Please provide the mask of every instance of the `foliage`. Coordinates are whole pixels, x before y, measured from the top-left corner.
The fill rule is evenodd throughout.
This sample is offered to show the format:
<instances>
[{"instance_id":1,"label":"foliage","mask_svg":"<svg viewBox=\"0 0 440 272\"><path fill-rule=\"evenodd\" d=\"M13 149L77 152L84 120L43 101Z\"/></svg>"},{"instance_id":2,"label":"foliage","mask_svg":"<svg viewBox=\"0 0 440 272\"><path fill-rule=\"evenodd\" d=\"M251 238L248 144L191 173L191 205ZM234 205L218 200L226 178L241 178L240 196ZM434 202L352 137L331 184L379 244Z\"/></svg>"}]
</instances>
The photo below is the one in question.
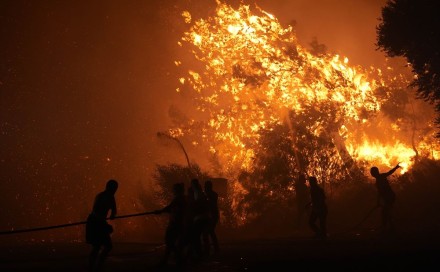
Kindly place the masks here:
<instances>
[{"instance_id":1,"label":"foliage","mask_svg":"<svg viewBox=\"0 0 440 272\"><path fill-rule=\"evenodd\" d=\"M274 127L260 131L261 136L260 145L255 149L257 150L253 161L253 171L248 172L242 171L240 175L240 181L247 193L237 204L236 212L239 214L246 214L248 219L254 219L262 215L273 212L273 209L279 206L287 209L289 199L294 194L288 188L293 186L292 176L300 171L296 162L293 147L292 135L286 125L275 125Z\"/></svg>"},{"instance_id":2,"label":"foliage","mask_svg":"<svg viewBox=\"0 0 440 272\"><path fill-rule=\"evenodd\" d=\"M185 188L189 188L191 179L198 178L201 182L208 179L209 175L205 172L202 171L198 165L193 163L190 169L188 167L172 163L174 164L162 165L156 165L156 170L152 177L154 178L161 189L161 198L169 200L172 198L172 188L174 184L182 182L185 184Z\"/></svg>"},{"instance_id":3,"label":"foliage","mask_svg":"<svg viewBox=\"0 0 440 272\"><path fill-rule=\"evenodd\" d=\"M172 187L177 182L183 182L187 190L190 186L191 179L196 178L199 180L202 185L206 180L211 180L213 184L213 189L219 194L218 205L220 210L221 224L224 228L233 226L235 222L233 220L233 212L231 209L231 200L224 194L227 194L228 186L227 181L221 178L215 178L207 172L201 169L199 165L193 163L190 170L188 167L177 164L160 165L156 165L156 170L153 176L155 182L154 186L158 187L156 191L156 198L158 202L161 202L161 205L165 205L173 198ZM223 188L224 185L227 188Z\"/></svg>"},{"instance_id":4,"label":"foliage","mask_svg":"<svg viewBox=\"0 0 440 272\"><path fill-rule=\"evenodd\" d=\"M398 56L404 57L411 64L413 72L417 75L412 84L418 88L419 97L431 102L435 104L437 112L440 115L440 18L437 13L440 9L440 2L435 0L390 0L383 8L381 22L377 28L377 45L391 57ZM440 116L437 118L437 124L440 124Z\"/></svg>"},{"instance_id":5,"label":"foliage","mask_svg":"<svg viewBox=\"0 0 440 272\"><path fill-rule=\"evenodd\" d=\"M310 110L321 117L311 118L307 124L307 130L313 130L314 135L336 133L342 124L356 127L358 122L366 119L377 110L380 106L373 93L376 83L370 80L361 67L348 66L348 59L326 53L326 48L315 39L311 44L311 53L299 44L292 27L285 28L270 14L257 8L252 12L249 6L241 5L237 10L219 2L215 16L193 22L190 30L184 34L181 45L191 49L194 59L188 68L188 75L180 79L182 86L180 93L184 95L191 91L199 115L191 118L187 125L177 124L179 132L194 139L201 136L205 142L209 143L209 151L217 156L226 172L236 175L241 171L252 171L252 161L259 143L260 136L269 128L283 123L287 115L292 112L296 115L308 114ZM190 22L191 16L187 15L186 19ZM201 115L205 117L201 123Z\"/></svg>"},{"instance_id":6,"label":"foliage","mask_svg":"<svg viewBox=\"0 0 440 272\"><path fill-rule=\"evenodd\" d=\"M327 123L324 127L331 127L336 119L331 114L324 116L320 114L320 110L311 107L300 114L291 112L289 119L290 124L276 124L266 129L259 130L260 140L257 146L253 147L255 154L252 167L253 171L242 172L240 181L248 192L237 207L239 213L244 213L256 217L280 206L287 209L294 196L294 180L303 172L307 175L320 177L319 181L323 187L336 185L341 182L347 181L347 169L341 168L341 159L337 148L333 142L332 134L325 130L317 131L310 127L317 122Z\"/></svg>"}]
</instances>

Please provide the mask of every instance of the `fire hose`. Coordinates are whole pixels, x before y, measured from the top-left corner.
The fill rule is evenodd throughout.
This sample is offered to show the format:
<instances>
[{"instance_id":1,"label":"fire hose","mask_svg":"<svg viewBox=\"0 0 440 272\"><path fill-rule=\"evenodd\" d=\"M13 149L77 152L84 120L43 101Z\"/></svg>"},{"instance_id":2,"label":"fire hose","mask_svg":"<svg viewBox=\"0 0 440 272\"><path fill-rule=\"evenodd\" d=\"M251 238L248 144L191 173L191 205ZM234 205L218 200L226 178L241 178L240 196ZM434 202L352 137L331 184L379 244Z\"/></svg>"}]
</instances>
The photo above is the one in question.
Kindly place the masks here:
<instances>
[{"instance_id":1,"label":"fire hose","mask_svg":"<svg viewBox=\"0 0 440 272\"><path fill-rule=\"evenodd\" d=\"M81 222L76 222L72 223L64 224L50 226L33 228L6 231L2 231L1 230L0 235L7 235L20 233L31 232L47 230L51 229L62 228L79 225L83 225L87 223L87 221L79 221ZM134 217L152 214L156 213L151 211L149 212L138 213L132 214L117 216L116 216L112 219L120 219L125 218ZM106 218L109 219L111 218Z\"/></svg>"},{"instance_id":2,"label":"fire hose","mask_svg":"<svg viewBox=\"0 0 440 272\"><path fill-rule=\"evenodd\" d=\"M380 207L380 205L376 205L371 209L369 210L367 214L363 217L361 221L360 221L355 225L349 229L345 231L338 233L335 234L338 235L339 235L347 233L354 230L358 228L372 215L374 211Z\"/></svg>"},{"instance_id":3,"label":"fire hose","mask_svg":"<svg viewBox=\"0 0 440 272\"><path fill-rule=\"evenodd\" d=\"M352 229L356 229L366 221L376 209L380 207L379 205L375 205L366 215L359 223L352 227Z\"/></svg>"}]
</instances>

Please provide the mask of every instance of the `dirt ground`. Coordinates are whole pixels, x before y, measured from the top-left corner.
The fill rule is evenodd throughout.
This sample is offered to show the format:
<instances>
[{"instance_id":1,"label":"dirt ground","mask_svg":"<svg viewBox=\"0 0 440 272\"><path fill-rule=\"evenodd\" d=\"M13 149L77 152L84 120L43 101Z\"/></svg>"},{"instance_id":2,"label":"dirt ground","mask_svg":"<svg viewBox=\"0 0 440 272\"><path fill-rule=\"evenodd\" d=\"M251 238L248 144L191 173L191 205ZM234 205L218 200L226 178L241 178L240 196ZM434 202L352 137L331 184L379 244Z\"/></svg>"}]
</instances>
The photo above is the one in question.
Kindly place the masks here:
<instances>
[{"instance_id":1,"label":"dirt ground","mask_svg":"<svg viewBox=\"0 0 440 272\"><path fill-rule=\"evenodd\" d=\"M133 243L114 243L114 249L104 264L103 271L113 272L120 271L173 271L177 270L192 271L318 271L326 270L336 271L430 271L438 269L440 265L440 237L427 233L403 233L397 234L392 237L381 237L372 230L364 230L355 232L329 236L328 241L320 241L301 235L268 239L254 239L221 241L221 251L217 255L213 255L199 262L190 262L182 269L178 269L172 262L166 267L158 265L165 247L161 244ZM90 250L89 245L81 243L43 243L37 244L3 246L1 250L0 271L87 271L87 256Z\"/></svg>"}]
</instances>

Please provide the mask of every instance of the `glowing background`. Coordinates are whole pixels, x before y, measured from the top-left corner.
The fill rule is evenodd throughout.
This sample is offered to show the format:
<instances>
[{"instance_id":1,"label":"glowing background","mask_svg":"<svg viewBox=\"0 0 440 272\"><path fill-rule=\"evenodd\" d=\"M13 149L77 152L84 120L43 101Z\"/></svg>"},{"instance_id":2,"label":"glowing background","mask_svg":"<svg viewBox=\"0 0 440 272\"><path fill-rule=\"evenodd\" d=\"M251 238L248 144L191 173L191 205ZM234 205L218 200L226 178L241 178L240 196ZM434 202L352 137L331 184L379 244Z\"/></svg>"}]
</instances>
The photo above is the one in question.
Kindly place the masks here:
<instances>
[{"instance_id":1,"label":"glowing background","mask_svg":"<svg viewBox=\"0 0 440 272\"><path fill-rule=\"evenodd\" d=\"M0 5L0 29L2 37L0 54L0 229L21 228L84 220L90 209L95 194L101 190L108 179L113 178L122 182L117 197L120 214L145 210L139 203L140 191L148 190L155 163L174 162L185 164L185 158L176 147L165 146L157 140L156 133L169 127L169 106L177 104L182 107L190 104L175 92L179 76L174 61L182 58L177 43L186 27L181 17L182 10L189 10L195 19L212 14L216 1L169 1L144 1L123 3L119 1L85 2L78 1L66 2L2 1ZM367 66L383 64L383 53L375 51L375 28L383 1L324 1L280 1L254 1L263 9L273 14L283 25L297 21L296 29L299 43L306 46L314 36L331 51L349 57L351 64ZM121 227L120 239L132 239L133 236L151 238L148 230L137 225L117 222ZM202 156L193 154L189 143L185 143L192 159L201 164L207 163ZM79 228L73 238L82 237ZM235 5L240 1L229 1ZM64 236L72 237L70 232Z\"/></svg>"}]
</instances>

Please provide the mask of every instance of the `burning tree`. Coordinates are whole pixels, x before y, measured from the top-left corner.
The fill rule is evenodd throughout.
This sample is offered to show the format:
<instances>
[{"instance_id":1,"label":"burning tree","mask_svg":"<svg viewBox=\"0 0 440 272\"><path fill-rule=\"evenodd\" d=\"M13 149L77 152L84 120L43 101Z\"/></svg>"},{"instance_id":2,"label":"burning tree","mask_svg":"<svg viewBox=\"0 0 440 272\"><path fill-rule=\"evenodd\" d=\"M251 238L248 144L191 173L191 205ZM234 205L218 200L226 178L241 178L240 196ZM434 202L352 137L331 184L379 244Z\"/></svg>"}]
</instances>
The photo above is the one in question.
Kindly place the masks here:
<instances>
[{"instance_id":1,"label":"burning tree","mask_svg":"<svg viewBox=\"0 0 440 272\"><path fill-rule=\"evenodd\" d=\"M253 11L249 6L241 5L237 10L219 1L215 16L193 22L188 11L183 13L184 21L192 25L178 44L185 48L189 48L195 59L189 68L188 75L180 78L182 86L176 91L190 94L196 103L197 118L187 118L185 122L179 122L169 133L175 137L190 136L194 142L208 144L207 149L221 167L221 172L233 182L232 193L236 205L241 204L242 213L237 209L237 215L250 215L249 210L264 198L274 201L285 201L292 189L293 180L300 172L316 176L324 185L363 178L363 166L370 166L374 163L388 166L401 161L407 170L416 154L414 146L424 149L421 141L414 138L412 146L394 138L399 126L390 119L388 126L378 119L385 116L380 111L392 95L392 89L379 69L369 70L349 65L347 58L323 52L310 52L298 43L292 26L282 27L275 17L257 7ZM388 136L388 141L378 138L376 132L385 132ZM184 67L185 63L176 60L176 65ZM391 82L401 80L394 77Z\"/></svg>"}]
</instances>

